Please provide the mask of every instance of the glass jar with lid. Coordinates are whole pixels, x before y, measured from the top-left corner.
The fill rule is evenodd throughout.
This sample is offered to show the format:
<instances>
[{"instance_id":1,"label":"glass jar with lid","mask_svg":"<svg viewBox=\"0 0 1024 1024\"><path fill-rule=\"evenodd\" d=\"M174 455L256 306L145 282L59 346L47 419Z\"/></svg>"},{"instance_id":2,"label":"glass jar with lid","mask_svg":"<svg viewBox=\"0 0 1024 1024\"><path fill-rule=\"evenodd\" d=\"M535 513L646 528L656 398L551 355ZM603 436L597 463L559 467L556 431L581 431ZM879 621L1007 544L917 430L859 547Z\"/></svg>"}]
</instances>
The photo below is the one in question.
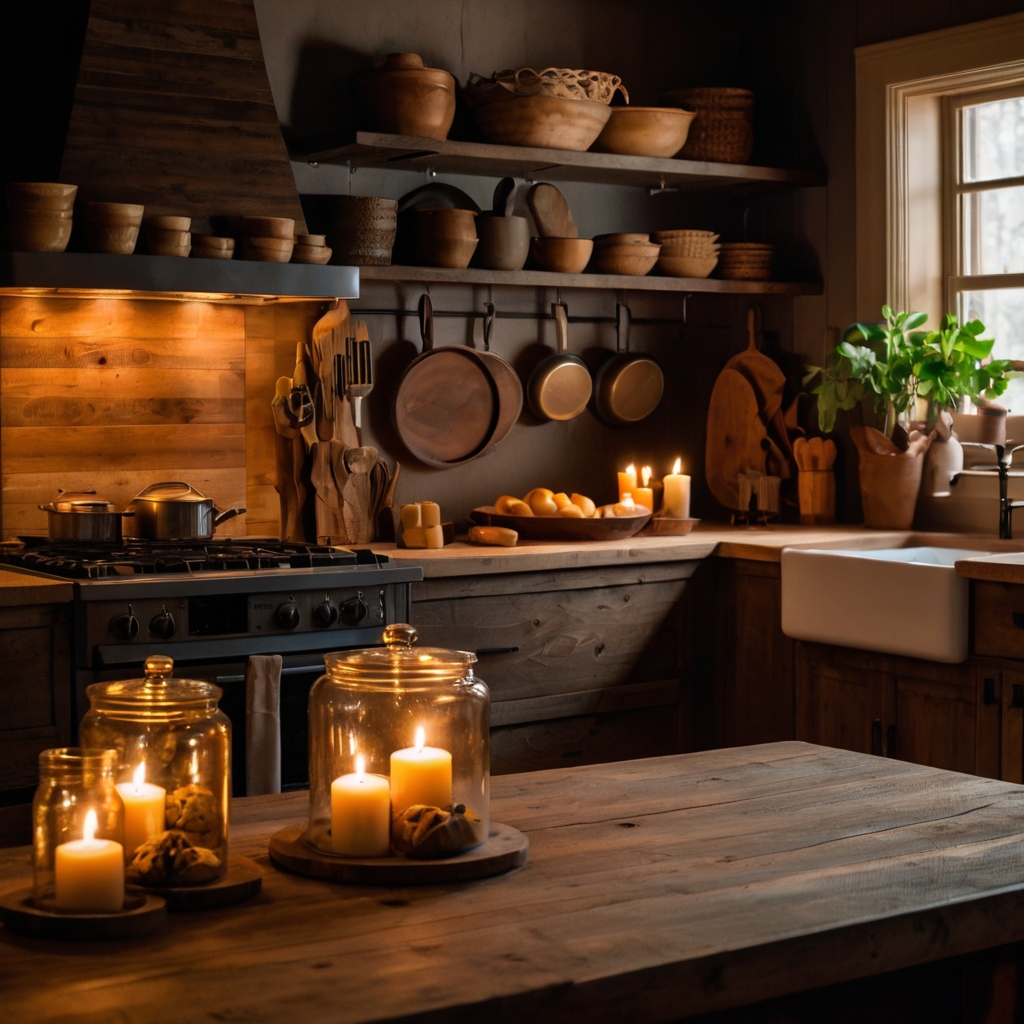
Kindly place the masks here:
<instances>
[{"instance_id":1,"label":"glass jar with lid","mask_svg":"<svg viewBox=\"0 0 1024 1024\"><path fill-rule=\"evenodd\" d=\"M396 624L384 630L384 647L338 652L325 656L326 673L315 682L309 698L310 802L308 840L318 851L343 856L387 856L389 845L395 852L418 858L447 856L485 841L489 828L489 690L473 671L477 656L468 652L415 646L417 632L408 624Z\"/></svg>"},{"instance_id":2,"label":"glass jar with lid","mask_svg":"<svg viewBox=\"0 0 1024 1024\"><path fill-rule=\"evenodd\" d=\"M115 787L115 774L118 758L117 751L106 749L58 748L41 751L39 757L39 784L33 800L33 898L37 907L54 897L56 848L66 843L83 839L87 833L86 824L90 812L95 815L94 838L123 842L122 802Z\"/></svg>"},{"instance_id":3,"label":"glass jar with lid","mask_svg":"<svg viewBox=\"0 0 1024 1024\"><path fill-rule=\"evenodd\" d=\"M217 707L223 691L207 681L173 678L173 659L155 654L145 660L145 678L92 684L86 689L91 705L80 726L81 743L116 750L116 786L124 804L124 835L129 881L157 887L199 884L224 876L227 869L230 785L231 722Z\"/></svg>"}]
</instances>

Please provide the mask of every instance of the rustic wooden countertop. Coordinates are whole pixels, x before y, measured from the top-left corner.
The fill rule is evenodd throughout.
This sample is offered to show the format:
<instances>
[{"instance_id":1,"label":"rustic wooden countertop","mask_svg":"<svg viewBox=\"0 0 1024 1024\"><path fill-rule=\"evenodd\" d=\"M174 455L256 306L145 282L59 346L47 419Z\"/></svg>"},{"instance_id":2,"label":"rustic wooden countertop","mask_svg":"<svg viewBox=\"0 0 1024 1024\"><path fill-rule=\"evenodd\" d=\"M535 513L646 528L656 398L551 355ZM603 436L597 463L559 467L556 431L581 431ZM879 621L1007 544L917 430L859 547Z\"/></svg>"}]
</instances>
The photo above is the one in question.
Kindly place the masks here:
<instances>
[{"instance_id":1,"label":"rustic wooden countertop","mask_svg":"<svg viewBox=\"0 0 1024 1024\"><path fill-rule=\"evenodd\" d=\"M0 569L0 607L12 607L24 605L53 604L70 602L73 598L73 584L69 581L48 579L14 571Z\"/></svg>"},{"instance_id":2,"label":"rustic wooden countertop","mask_svg":"<svg viewBox=\"0 0 1024 1024\"><path fill-rule=\"evenodd\" d=\"M493 815L530 835L531 862L514 875L478 882L395 890L334 885L278 872L267 863L266 842L273 831L305 817L306 794L251 798L234 804L232 848L259 859L267 870L261 895L237 907L173 915L165 931L143 939L87 944L49 943L0 932L0 998L5 1024L75 1019L140 1024L234 1021L356 1022L521 1019L591 1022L683 1017L1024 940L1024 787L833 749L789 742L495 778ZM0 851L0 887L29 879L29 848Z\"/></svg>"},{"instance_id":3,"label":"rustic wooden countertop","mask_svg":"<svg viewBox=\"0 0 1024 1024\"><path fill-rule=\"evenodd\" d=\"M1024 551L994 554L956 561L956 571L959 576L978 580L1014 584L1024 584Z\"/></svg>"},{"instance_id":4,"label":"rustic wooden countertop","mask_svg":"<svg viewBox=\"0 0 1024 1024\"><path fill-rule=\"evenodd\" d=\"M877 530L859 526L806 527L777 525L748 527L701 523L686 537L637 537L620 541L563 543L524 541L513 548L483 547L460 540L439 550L403 549L393 544L373 544L373 551L391 556L396 562L422 566L425 578L471 576L515 572L541 571L704 559L711 556L777 562L784 547L841 547L865 549L934 543L944 546L978 547L989 551L1011 544L992 537Z\"/></svg>"}]
</instances>

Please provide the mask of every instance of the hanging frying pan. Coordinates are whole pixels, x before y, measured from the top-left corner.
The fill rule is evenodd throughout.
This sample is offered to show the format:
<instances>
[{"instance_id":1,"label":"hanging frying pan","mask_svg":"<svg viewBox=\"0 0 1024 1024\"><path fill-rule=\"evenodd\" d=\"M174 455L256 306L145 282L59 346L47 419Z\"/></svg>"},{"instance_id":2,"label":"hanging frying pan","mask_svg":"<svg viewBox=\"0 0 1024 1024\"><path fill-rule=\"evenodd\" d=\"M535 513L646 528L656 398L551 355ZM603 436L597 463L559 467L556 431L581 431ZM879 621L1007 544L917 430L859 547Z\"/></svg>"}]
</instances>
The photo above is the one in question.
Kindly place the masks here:
<instances>
[{"instance_id":1,"label":"hanging frying pan","mask_svg":"<svg viewBox=\"0 0 1024 1024\"><path fill-rule=\"evenodd\" d=\"M546 358L535 368L530 378L528 389L529 406L539 419L562 421L573 419L584 411L592 396L593 384L589 371L581 358L568 352L568 326L567 309L564 303L558 302L552 305L556 328L556 354Z\"/></svg>"},{"instance_id":2,"label":"hanging frying pan","mask_svg":"<svg viewBox=\"0 0 1024 1024\"><path fill-rule=\"evenodd\" d=\"M506 438L519 418L523 403L523 389L517 373L505 359L490 350L490 338L495 316L494 303L488 302L483 322L483 332L484 350L477 353L484 361L493 377L498 391L500 407L495 428L487 448L489 452Z\"/></svg>"},{"instance_id":3,"label":"hanging frying pan","mask_svg":"<svg viewBox=\"0 0 1024 1024\"><path fill-rule=\"evenodd\" d=\"M420 299L419 314L423 350L405 370L395 394L393 420L397 433L408 450L425 464L438 468L448 468L468 461L483 453L490 444L497 424L500 402L498 389L488 366L479 353L465 346L434 347L433 313L429 297L425 293Z\"/></svg>"},{"instance_id":4,"label":"hanging frying pan","mask_svg":"<svg viewBox=\"0 0 1024 1024\"><path fill-rule=\"evenodd\" d=\"M661 401L664 390L664 376L659 364L651 356L629 353L630 309L623 303L616 304L617 331L617 353L602 364L597 374L595 385L595 407L600 418L610 425L627 426L641 421L651 415Z\"/></svg>"}]
</instances>

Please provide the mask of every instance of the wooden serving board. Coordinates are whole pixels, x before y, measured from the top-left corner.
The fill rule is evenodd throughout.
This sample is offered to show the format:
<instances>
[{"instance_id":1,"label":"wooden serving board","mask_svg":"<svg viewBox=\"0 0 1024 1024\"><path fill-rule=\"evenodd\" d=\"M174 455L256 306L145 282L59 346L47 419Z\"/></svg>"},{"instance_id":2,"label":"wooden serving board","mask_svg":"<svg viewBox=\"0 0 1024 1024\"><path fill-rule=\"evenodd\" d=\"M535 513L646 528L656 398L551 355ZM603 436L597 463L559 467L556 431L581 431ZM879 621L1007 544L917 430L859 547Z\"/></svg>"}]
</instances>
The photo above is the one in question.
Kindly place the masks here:
<instances>
[{"instance_id":1,"label":"wooden serving board","mask_svg":"<svg viewBox=\"0 0 1024 1024\"><path fill-rule=\"evenodd\" d=\"M30 937L68 941L86 941L136 937L151 933L164 925L167 919L167 903L159 896L130 893L125 896L124 910L116 913L80 914L61 913L33 904L33 888L29 886L0 894L0 920L10 930Z\"/></svg>"},{"instance_id":2,"label":"wooden serving board","mask_svg":"<svg viewBox=\"0 0 1024 1024\"><path fill-rule=\"evenodd\" d=\"M489 838L480 845L453 857L431 860L414 860L400 856L360 859L335 857L322 853L307 842L305 825L292 825L277 832L270 838L269 849L271 860L275 865L288 871L333 882L372 885L416 885L480 879L508 872L527 864L529 856L529 840L523 833L508 825L491 823Z\"/></svg>"},{"instance_id":3,"label":"wooden serving board","mask_svg":"<svg viewBox=\"0 0 1024 1024\"><path fill-rule=\"evenodd\" d=\"M470 514L474 522L479 525L503 527L516 530L522 540L571 541L602 541L627 539L637 534L647 523L651 516L650 512L629 516L595 519L566 518L555 516L518 516L499 514L492 505L473 509Z\"/></svg>"},{"instance_id":4,"label":"wooden serving board","mask_svg":"<svg viewBox=\"0 0 1024 1024\"><path fill-rule=\"evenodd\" d=\"M765 471L765 449L762 442L767 442L767 432L759 414L758 401L752 386L742 374L733 369L725 368L716 380L709 404L705 460L705 472L708 485L717 500L728 509L740 509L737 475L746 470Z\"/></svg>"},{"instance_id":5,"label":"wooden serving board","mask_svg":"<svg viewBox=\"0 0 1024 1024\"><path fill-rule=\"evenodd\" d=\"M129 892L133 895L154 895L164 899L171 911L205 910L241 902L257 894L262 886L263 869L252 859L238 855L229 855L227 875L206 885L170 887L153 887L129 886Z\"/></svg>"}]
</instances>

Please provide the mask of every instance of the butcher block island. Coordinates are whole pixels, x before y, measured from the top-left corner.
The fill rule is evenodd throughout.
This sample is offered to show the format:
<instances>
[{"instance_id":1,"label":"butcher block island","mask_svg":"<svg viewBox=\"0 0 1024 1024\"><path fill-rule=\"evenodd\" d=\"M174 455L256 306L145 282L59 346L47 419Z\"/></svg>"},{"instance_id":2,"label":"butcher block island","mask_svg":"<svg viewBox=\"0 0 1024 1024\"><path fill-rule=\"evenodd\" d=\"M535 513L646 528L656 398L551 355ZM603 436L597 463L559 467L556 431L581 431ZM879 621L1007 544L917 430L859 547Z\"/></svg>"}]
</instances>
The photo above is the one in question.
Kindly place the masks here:
<instances>
[{"instance_id":1,"label":"butcher block island","mask_svg":"<svg viewBox=\"0 0 1024 1024\"><path fill-rule=\"evenodd\" d=\"M0 930L0 988L5 1022L117 1021L153 1024L215 1020L335 1022L478 1020L594 1021L674 1020L758 1003L752 1019L834 1020L881 997L895 1011L914 982L913 1015L883 1019L961 1020L961 999L999 1000L1016 964L1010 944L1024 939L1024 788L858 754L792 742L510 776L494 782L493 815L529 836L530 862L512 875L479 882L391 889L336 885L284 873L267 863L267 840L276 829L305 818L305 794L244 798L233 805L233 848L257 859L265 871L261 894L239 907L173 916L166 930L143 940L87 945L24 939ZM5 884L25 881L30 858L26 848L0 853L0 876Z\"/></svg>"}]
</instances>

